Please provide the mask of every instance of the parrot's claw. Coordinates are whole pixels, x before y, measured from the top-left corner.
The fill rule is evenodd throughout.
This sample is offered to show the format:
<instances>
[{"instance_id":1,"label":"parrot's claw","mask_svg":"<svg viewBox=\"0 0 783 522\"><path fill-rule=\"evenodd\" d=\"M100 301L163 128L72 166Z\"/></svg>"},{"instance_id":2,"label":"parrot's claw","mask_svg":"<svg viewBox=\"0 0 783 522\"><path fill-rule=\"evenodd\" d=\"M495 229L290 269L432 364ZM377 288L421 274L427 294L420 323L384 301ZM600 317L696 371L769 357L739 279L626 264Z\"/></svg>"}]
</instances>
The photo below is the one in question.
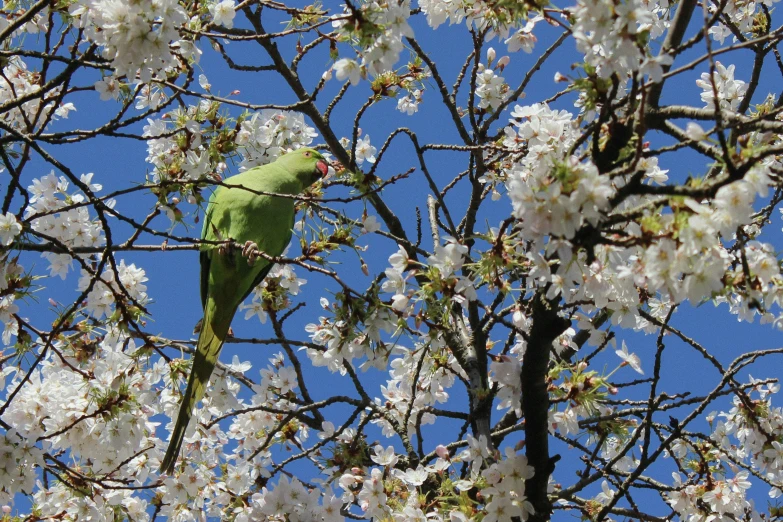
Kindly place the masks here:
<instances>
[{"instance_id":1,"label":"parrot's claw","mask_svg":"<svg viewBox=\"0 0 783 522\"><path fill-rule=\"evenodd\" d=\"M242 250L242 256L248 258L248 264L253 265L257 257L259 257L259 252L258 247L256 243L251 241L247 241L244 246Z\"/></svg>"},{"instance_id":2,"label":"parrot's claw","mask_svg":"<svg viewBox=\"0 0 783 522\"><path fill-rule=\"evenodd\" d=\"M223 256L227 254L228 252L228 245L224 244L220 244L222 245L218 246L218 254L221 256Z\"/></svg>"}]
</instances>

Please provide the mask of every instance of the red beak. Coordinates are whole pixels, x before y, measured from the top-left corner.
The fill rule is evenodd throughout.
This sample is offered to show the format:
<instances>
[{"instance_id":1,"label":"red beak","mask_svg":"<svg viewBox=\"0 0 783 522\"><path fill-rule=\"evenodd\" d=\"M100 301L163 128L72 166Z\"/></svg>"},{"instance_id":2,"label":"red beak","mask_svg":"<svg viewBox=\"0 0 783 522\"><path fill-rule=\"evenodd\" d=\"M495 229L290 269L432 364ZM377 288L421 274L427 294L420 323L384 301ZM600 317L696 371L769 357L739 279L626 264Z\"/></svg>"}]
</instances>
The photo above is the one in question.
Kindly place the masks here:
<instances>
[{"instance_id":1,"label":"red beak","mask_svg":"<svg viewBox=\"0 0 783 522\"><path fill-rule=\"evenodd\" d=\"M317 164L316 165L317 170L320 172L322 177L326 176L328 172L328 164L323 160L318 160Z\"/></svg>"}]
</instances>

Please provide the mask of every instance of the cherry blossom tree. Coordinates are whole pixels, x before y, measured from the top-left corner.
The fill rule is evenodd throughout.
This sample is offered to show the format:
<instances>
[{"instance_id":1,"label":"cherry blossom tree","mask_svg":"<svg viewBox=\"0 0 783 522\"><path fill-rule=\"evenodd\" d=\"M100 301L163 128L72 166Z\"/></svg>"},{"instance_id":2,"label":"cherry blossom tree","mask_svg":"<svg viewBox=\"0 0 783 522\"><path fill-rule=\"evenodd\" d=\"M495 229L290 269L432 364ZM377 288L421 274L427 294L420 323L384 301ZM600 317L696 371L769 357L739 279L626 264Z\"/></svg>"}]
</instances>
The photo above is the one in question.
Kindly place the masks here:
<instances>
[{"instance_id":1,"label":"cherry blossom tree","mask_svg":"<svg viewBox=\"0 0 783 522\"><path fill-rule=\"evenodd\" d=\"M690 327L701 314L751 324L756 332L783 330L778 208L783 198L783 102L779 88L783 71L773 0L721 1L570 0L556 3L495 0L346 0L344 4L245 0L14 0L0 10L0 157L2 165L0 224L0 502L3 520L236 520L540 521L570 517L592 520L773 521L783 518L783 412L777 392L783 349L752 341L719 354L706 331ZM211 190L227 177L303 146L318 147L331 159L330 175L299 198L294 241L235 317L235 328L254 334L228 339L242 356L223 357L190 427L174 474L158 473L189 368L194 339L155 319L162 309L184 306L162 267L197 263L200 222ZM673 384L667 375L684 363L692 368L693 382ZM85 157L100 158L94 173L79 170ZM224 255L241 255L228 237Z\"/></svg>"}]
</instances>

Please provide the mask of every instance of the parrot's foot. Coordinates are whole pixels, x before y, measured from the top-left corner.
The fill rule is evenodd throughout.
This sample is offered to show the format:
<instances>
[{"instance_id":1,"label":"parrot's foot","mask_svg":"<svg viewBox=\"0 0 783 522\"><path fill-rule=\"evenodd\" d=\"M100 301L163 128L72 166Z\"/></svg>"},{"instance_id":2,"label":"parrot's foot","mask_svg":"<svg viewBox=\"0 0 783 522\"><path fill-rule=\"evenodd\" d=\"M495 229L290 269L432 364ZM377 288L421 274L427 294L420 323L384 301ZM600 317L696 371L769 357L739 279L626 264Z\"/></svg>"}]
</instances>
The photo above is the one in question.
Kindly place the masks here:
<instances>
[{"instance_id":1,"label":"parrot's foot","mask_svg":"<svg viewBox=\"0 0 783 522\"><path fill-rule=\"evenodd\" d=\"M222 244L220 245L219 245L217 250L219 255L223 256L229 253L229 248L231 247L227 244Z\"/></svg>"},{"instance_id":2,"label":"parrot's foot","mask_svg":"<svg viewBox=\"0 0 783 522\"><path fill-rule=\"evenodd\" d=\"M229 338L234 338L235 336L232 328L230 326L229 328L226 337Z\"/></svg>"},{"instance_id":3,"label":"parrot's foot","mask_svg":"<svg viewBox=\"0 0 783 522\"><path fill-rule=\"evenodd\" d=\"M244 246L242 250L242 256L248 258L248 264L252 266L255 262L255 261L259 256L259 251L258 247L256 243L251 241L247 241Z\"/></svg>"}]
</instances>

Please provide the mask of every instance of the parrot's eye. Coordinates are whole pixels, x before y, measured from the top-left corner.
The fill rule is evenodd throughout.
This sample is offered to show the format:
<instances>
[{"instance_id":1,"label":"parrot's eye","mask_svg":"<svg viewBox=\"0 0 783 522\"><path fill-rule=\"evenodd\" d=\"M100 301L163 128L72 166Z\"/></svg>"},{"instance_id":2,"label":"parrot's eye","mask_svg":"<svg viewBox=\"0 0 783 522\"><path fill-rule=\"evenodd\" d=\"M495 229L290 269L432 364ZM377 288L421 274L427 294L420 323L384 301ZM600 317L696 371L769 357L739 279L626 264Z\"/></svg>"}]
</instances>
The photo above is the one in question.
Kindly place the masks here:
<instances>
[{"instance_id":1,"label":"parrot's eye","mask_svg":"<svg viewBox=\"0 0 783 522\"><path fill-rule=\"evenodd\" d=\"M310 151L306 151L305 153L304 151L304 155L305 157L309 157L311 156L311 152Z\"/></svg>"}]
</instances>

